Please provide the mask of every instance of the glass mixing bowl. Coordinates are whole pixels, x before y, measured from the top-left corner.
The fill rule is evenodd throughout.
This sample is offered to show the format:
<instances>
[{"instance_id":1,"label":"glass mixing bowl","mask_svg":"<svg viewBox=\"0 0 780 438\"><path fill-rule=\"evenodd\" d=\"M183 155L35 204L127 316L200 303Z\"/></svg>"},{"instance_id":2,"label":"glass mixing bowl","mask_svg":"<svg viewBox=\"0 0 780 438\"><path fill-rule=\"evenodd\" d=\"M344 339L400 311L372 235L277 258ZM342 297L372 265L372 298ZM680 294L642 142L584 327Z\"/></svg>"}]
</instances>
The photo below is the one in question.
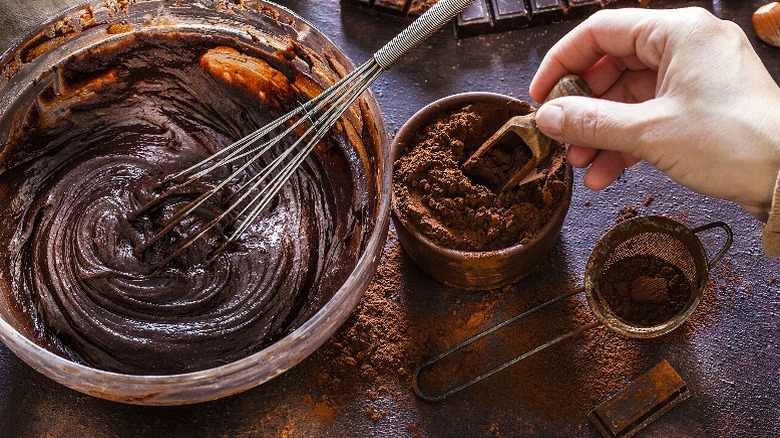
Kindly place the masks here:
<instances>
[{"instance_id":1,"label":"glass mixing bowl","mask_svg":"<svg viewBox=\"0 0 780 438\"><path fill-rule=\"evenodd\" d=\"M108 400L145 405L171 405L201 402L231 395L261 384L284 372L308 356L331 336L353 311L373 276L383 248L389 223L392 165L389 154L389 141L381 113L373 96L368 92L362 96L361 108L351 111L350 117L360 117L366 127L362 146L355 146L352 152L365 170L367 192L356 195L365 202L364 238L359 246L357 263L332 297L304 323L271 345L242 359L201 371L168 375L135 375L104 371L63 358L38 344L29 323L12 302L13 292L8 278L0 278L0 339L22 360L49 378L78 391ZM57 65L76 53L86 53L92 48L119 42L136 32L182 31L225 36L273 50L280 41L295 41L325 59L318 77L323 87L328 85L354 67L344 53L320 31L286 8L264 1L221 2L204 0L189 2L140 1L134 2L97 0L65 12L14 45L0 57L0 138L6 146L17 113L21 113L19 103L36 91L41 79L57 70Z\"/></svg>"}]
</instances>

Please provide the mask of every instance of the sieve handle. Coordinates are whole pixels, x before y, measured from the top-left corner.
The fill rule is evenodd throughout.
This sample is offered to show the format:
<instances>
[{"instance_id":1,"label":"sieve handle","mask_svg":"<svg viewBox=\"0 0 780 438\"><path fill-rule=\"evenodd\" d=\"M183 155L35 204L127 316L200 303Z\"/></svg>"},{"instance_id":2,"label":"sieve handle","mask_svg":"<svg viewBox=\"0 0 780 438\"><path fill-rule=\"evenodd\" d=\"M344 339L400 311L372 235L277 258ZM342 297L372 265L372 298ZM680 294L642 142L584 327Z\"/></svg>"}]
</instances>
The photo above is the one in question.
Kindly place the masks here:
<instances>
[{"instance_id":1,"label":"sieve handle","mask_svg":"<svg viewBox=\"0 0 780 438\"><path fill-rule=\"evenodd\" d=\"M711 269L725 254L730 248L733 242L733 232L730 226L724 222L720 221L710 223L700 226L691 231L695 234L715 228L720 228L725 232L726 238L724 244L711 260L708 261L708 269Z\"/></svg>"},{"instance_id":2,"label":"sieve handle","mask_svg":"<svg viewBox=\"0 0 780 438\"><path fill-rule=\"evenodd\" d=\"M440 401L525 359L539 352L564 340L575 337L587 330L597 327L603 323L597 321L581 326L545 343L526 351L518 356L474 377L467 381L437 394L432 394L422 390L419 384L420 374L427 369L454 353L492 333L507 326L540 310L584 291L584 286L582 286L559 296L497 324L481 332L428 360L421 363L414 372L412 383L412 387L417 396L422 399L431 402Z\"/></svg>"}]
</instances>

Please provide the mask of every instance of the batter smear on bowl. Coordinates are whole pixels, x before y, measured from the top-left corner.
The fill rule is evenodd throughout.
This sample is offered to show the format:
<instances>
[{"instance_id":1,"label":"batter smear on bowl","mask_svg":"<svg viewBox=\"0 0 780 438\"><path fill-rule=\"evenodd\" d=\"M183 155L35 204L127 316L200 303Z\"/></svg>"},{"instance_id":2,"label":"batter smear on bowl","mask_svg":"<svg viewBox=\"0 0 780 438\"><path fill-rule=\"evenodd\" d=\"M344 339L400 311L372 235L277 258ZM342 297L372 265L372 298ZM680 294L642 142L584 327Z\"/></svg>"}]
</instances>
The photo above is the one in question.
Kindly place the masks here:
<instances>
[{"instance_id":1,"label":"batter smear on bowl","mask_svg":"<svg viewBox=\"0 0 780 438\"><path fill-rule=\"evenodd\" d=\"M214 230L161 269L157 264L180 243L180 237L222 211L233 201L237 184L228 186L161 240L142 250L137 250L183 205L218 183L220 175L200 181L190 192L176 195L136 218L131 213L154 197L161 179L197 162L278 117L323 89L322 74L330 82L338 75L323 57L287 40L270 53L228 37L185 32L135 33L106 45L74 55L49 74L22 101L0 161L0 204L0 243L4 248L0 271L32 339L61 356L104 370L133 374L173 374L208 369L249 356L301 326L330 299L353 270L367 241L372 219L366 217L373 199L364 166L352 145L370 137L359 109L342 119L282 191L273 206L208 267L201 264L230 230L228 225ZM267 163L258 163L245 172L250 174Z\"/></svg>"}]
</instances>

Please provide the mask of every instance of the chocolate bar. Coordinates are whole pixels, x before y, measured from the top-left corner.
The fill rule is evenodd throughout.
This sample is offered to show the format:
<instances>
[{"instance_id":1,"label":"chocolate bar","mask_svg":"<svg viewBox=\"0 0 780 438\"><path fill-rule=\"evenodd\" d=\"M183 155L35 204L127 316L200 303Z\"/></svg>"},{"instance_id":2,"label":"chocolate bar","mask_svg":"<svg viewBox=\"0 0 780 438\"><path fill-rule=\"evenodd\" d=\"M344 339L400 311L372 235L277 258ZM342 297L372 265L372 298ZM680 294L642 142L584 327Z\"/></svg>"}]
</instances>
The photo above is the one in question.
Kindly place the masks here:
<instances>
[{"instance_id":1,"label":"chocolate bar","mask_svg":"<svg viewBox=\"0 0 780 438\"><path fill-rule=\"evenodd\" d=\"M664 360L631 383L625 388L597 407L589 415L589 419L602 434L605 438L626 438L630 437L656 419L689 397L690 393L686 384L668 362Z\"/></svg>"},{"instance_id":2,"label":"chocolate bar","mask_svg":"<svg viewBox=\"0 0 780 438\"><path fill-rule=\"evenodd\" d=\"M456 17L456 35L459 37L467 37L490 32L492 27L491 13L485 0L476 0Z\"/></svg>"},{"instance_id":3,"label":"chocolate bar","mask_svg":"<svg viewBox=\"0 0 780 438\"><path fill-rule=\"evenodd\" d=\"M604 3L603 0L569 0L568 3L567 15L570 17L578 17L587 16L600 9L604 7Z\"/></svg>"},{"instance_id":4,"label":"chocolate bar","mask_svg":"<svg viewBox=\"0 0 780 438\"><path fill-rule=\"evenodd\" d=\"M530 12L524 0L491 0L491 4L494 17L494 31L502 31L521 28L530 25L531 17Z\"/></svg>"},{"instance_id":5,"label":"chocolate bar","mask_svg":"<svg viewBox=\"0 0 780 438\"><path fill-rule=\"evenodd\" d=\"M455 19L455 30L457 37L466 37L495 32L499 32L586 16L605 7L646 7L651 0L476 0ZM368 10L381 12L385 15L412 18L423 14L440 0L341 0L341 4L354 4Z\"/></svg>"},{"instance_id":6,"label":"chocolate bar","mask_svg":"<svg viewBox=\"0 0 780 438\"><path fill-rule=\"evenodd\" d=\"M530 10L533 21L538 22L543 22L558 21L565 18L566 4L564 0L530 0Z\"/></svg>"}]
</instances>

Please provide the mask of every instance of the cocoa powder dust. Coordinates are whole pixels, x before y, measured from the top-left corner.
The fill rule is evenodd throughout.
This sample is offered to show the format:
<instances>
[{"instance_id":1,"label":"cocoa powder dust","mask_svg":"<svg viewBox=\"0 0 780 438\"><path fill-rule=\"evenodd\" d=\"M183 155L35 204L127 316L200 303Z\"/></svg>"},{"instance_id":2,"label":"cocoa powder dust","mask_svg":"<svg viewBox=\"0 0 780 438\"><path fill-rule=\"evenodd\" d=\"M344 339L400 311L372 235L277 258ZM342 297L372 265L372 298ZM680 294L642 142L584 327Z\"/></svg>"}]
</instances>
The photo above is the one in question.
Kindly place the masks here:
<instances>
[{"instance_id":1,"label":"cocoa powder dust","mask_svg":"<svg viewBox=\"0 0 780 438\"><path fill-rule=\"evenodd\" d=\"M604 272L599 288L608 305L616 315L630 324L645 327L650 327L669 321L684 309L691 297L692 287L685 275L678 267L660 258L646 255L639 255L618 260Z\"/></svg>"},{"instance_id":2,"label":"cocoa powder dust","mask_svg":"<svg viewBox=\"0 0 780 438\"><path fill-rule=\"evenodd\" d=\"M401 219L437 245L452 249L468 251L491 251L529 242L545 224L565 192L565 170L562 158L564 149L557 143L544 177L504 192L496 189L496 173L510 171L525 162L530 154L520 138L514 146L497 148L484 160L480 160L485 166L464 172L462 165L479 147L511 117L520 114L512 113L508 107L484 103L475 103L441 116L419 131L408 145L398 145L403 150L395 162L393 175L395 204Z\"/></svg>"}]
</instances>

